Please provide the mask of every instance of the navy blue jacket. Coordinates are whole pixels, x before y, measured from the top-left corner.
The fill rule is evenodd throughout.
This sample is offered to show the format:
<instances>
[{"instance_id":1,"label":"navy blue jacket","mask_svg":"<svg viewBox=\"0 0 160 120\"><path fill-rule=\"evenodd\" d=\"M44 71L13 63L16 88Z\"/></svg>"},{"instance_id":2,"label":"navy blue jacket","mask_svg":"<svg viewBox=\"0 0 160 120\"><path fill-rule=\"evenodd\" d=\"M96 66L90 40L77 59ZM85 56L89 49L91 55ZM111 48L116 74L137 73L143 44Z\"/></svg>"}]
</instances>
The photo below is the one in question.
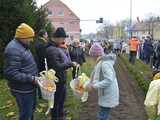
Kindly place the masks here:
<instances>
[{"instance_id":1,"label":"navy blue jacket","mask_svg":"<svg viewBox=\"0 0 160 120\"><path fill-rule=\"evenodd\" d=\"M144 49L144 56L147 56L145 57L150 56L153 54L153 48L152 43L148 40L146 40L144 44L143 51Z\"/></svg>"},{"instance_id":2,"label":"navy blue jacket","mask_svg":"<svg viewBox=\"0 0 160 120\"><path fill-rule=\"evenodd\" d=\"M50 69L54 69L56 71L56 75L59 79L59 83L61 84L65 84L66 82L67 77L66 74L66 70L71 67L73 67L73 66L72 62L65 61L64 54L62 53L63 51L58 48L58 46L53 42L49 42L48 44L48 48L46 50L46 56L49 70Z\"/></svg>"},{"instance_id":3,"label":"navy blue jacket","mask_svg":"<svg viewBox=\"0 0 160 120\"><path fill-rule=\"evenodd\" d=\"M71 46L69 50L70 56L72 61L76 62L81 65L86 61L85 58L84 52L82 48L78 47Z\"/></svg>"},{"instance_id":4,"label":"navy blue jacket","mask_svg":"<svg viewBox=\"0 0 160 120\"><path fill-rule=\"evenodd\" d=\"M28 93L32 92L35 88L35 86L33 83L33 76L36 76L38 71L37 68L37 66L33 57L32 54L28 48L17 40L12 40L7 46L4 53L4 75L7 80L8 80L8 84L12 91L24 93Z\"/></svg>"}]
</instances>

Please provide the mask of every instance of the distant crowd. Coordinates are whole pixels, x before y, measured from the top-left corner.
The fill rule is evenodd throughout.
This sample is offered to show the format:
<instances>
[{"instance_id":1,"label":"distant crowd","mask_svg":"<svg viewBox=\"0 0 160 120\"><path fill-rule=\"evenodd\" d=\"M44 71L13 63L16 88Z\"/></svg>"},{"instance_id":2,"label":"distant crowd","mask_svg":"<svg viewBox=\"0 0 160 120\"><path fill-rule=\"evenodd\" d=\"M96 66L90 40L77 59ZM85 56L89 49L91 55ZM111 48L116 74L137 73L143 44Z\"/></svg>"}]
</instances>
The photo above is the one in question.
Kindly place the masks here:
<instances>
[{"instance_id":1,"label":"distant crowd","mask_svg":"<svg viewBox=\"0 0 160 120\"><path fill-rule=\"evenodd\" d=\"M129 49L130 57L129 61L133 64L135 63L135 59L137 58L141 59L144 63L149 64L154 68L152 69L159 69L160 63L160 41L156 41L152 40L150 36L147 36L147 37L140 40L136 37L135 36L133 37L129 40Z\"/></svg>"}]
</instances>

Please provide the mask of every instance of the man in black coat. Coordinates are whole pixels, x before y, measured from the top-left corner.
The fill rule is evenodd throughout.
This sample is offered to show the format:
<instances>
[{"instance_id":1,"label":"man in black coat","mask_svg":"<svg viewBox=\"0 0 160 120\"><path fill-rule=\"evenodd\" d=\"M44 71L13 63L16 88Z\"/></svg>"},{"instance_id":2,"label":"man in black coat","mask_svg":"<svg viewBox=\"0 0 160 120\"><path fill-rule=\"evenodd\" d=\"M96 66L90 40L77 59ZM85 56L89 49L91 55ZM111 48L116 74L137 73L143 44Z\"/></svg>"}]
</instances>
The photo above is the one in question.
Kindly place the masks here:
<instances>
[{"instance_id":1,"label":"man in black coat","mask_svg":"<svg viewBox=\"0 0 160 120\"><path fill-rule=\"evenodd\" d=\"M42 29L41 29L38 34L38 37L35 42L35 46L36 56L36 60L38 67L39 72L43 71L44 69L45 71L45 64L44 60L46 56L46 49L48 41L48 36L46 31Z\"/></svg>"},{"instance_id":2,"label":"man in black coat","mask_svg":"<svg viewBox=\"0 0 160 120\"><path fill-rule=\"evenodd\" d=\"M69 52L71 59L71 60L76 62L80 65L81 65L86 61L85 58L85 54L83 50L83 48L81 48L80 43L80 41L79 40L75 40L75 41L71 47L70 46ZM72 73L72 78L75 79L76 77L76 69L74 66ZM78 69L77 73L79 71Z\"/></svg>"},{"instance_id":3,"label":"man in black coat","mask_svg":"<svg viewBox=\"0 0 160 120\"><path fill-rule=\"evenodd\" d=\"M35 42L35 48L36 56L36 60L38 68L39 73L45 70L45 62L44 61L46 57L46 49L48 41L48 35L46 31L47 30L41 29L38 34L38 36ZM42 97L41 92L39 86L38 88L38 95L41 100Z\"/></svg>"},{"instance_id":4,"label":"man in black coat","mask_svg":"<svg viewBox=\"0 0 160 120\"><path fill-rule=\"evenodd\" d=\"M48 68L50 69L54 69L56 71L56 75L59 79L59 81L60 82L56 83L56 91L55 96L54 107L51 111L51 114L52 120L63 120L64 107L64 103L66 94L66 78L67 80L66 70L71 67L76 66L76 63L74 62L66 62L64 57L64 53L62 53L63 51L58 47L59 45L64 43L67 36L63 28L57 28L56 32L53 34L53 38L49 41L49 44L46 50L46 56L48 64Z\"/></svg>"},{"instance_id":5,"label":"man in black coat","mask_svg":"<svg viewBox=\"0 0 160 120\"><path fill-rule=\"evenodd\" d=\"M143 49L144 51L144 59L147 64L151 63L150 62L151 57L153 54L153 47L152 43L150 39L146 39L144 43Z\"/></svg>"}]
</instances>

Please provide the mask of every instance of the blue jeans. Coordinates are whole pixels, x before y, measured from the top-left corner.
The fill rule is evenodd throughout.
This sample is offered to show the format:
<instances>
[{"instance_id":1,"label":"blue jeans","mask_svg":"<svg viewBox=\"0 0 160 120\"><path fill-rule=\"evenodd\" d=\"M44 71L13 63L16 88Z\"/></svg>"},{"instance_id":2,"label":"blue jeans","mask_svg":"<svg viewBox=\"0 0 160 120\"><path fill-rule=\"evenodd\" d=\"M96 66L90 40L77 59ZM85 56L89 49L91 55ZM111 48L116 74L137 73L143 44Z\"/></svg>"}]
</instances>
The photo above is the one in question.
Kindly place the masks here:
<instances>
[{"instance_id":1,"label":"blue jeans","mask_svg":"<svg viewBox=\"0 0 160 120\"><path fill-rule=\"evenodd\" d=\"M64 106L64 104L66 96L66 86L67 85L63 84L59 83L61 84L56 84L56 89L54 103L54 107L55 108L51 109L51 114L52 120L63 120Z\"/></svg>"},{"instance_id":2,"label":"blue jeans","mask_svg":"<svg viewBox=\"0 0 160 120\"><path fill-rule=\"evenodd\" d=\"M99 108L98 119L96 120L110 120L110 118L111 108L103 107L100 106Z\"/></svg>"},{"instance_id":3,"label":"blue jeans","mask_svg":"<svg viewBox=\"0 0 160 120\"><path fill-rule=\"evenodd\" d=\"M33 120L33 114L35 110L36 104L36 92L30 93L20 93L11 91L13 92L11 92L12 94L16 99L17 105L19 109L19 120Z\"/></svg>"}]
</instances>

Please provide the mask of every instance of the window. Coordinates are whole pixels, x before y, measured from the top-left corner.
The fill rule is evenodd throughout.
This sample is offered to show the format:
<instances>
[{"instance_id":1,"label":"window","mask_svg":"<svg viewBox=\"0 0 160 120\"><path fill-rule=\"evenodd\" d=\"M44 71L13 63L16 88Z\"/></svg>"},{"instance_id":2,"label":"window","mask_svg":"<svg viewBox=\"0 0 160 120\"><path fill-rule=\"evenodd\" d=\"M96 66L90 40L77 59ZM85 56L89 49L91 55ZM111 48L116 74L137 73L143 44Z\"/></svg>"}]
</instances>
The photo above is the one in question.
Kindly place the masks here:
<instances>
[{"instance_id":1,"label":"window","mask_svg":"<svg viewBox=\"0 0 160 120\"><path fill-rule=\"evenodd\" d=\"M70 22L71 25L74 25L76 23L74 22Z\"/></svg>"},{"instance_id":2,"label":"window","mask_svg":"<svg viewBox=\"0 0 160 120\"><path fill-rule=\"evenodd\" d=\"M48 11L48 15L51 16L52 16L52 11Z\"/></svg>"},{"instance_id":3,"label":"window","mask_svg":"<svg viewBox=\"0 0 160 120\"><path fill-rule=\"evenodd\" d=\"M64 16L64 11L62 9L60 12L59 10L58 16Z\"/></svg>"}]
</instances>

